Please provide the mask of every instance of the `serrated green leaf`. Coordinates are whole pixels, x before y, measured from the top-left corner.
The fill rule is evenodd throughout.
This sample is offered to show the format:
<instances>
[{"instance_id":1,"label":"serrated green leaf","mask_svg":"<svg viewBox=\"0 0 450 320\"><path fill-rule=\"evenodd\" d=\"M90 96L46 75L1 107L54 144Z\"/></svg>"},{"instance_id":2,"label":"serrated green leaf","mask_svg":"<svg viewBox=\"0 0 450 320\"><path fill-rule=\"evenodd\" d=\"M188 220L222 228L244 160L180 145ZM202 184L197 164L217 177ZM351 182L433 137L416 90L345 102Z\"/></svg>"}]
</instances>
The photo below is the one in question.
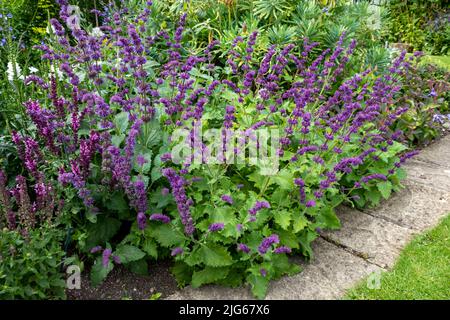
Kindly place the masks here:
<instances>
[{"instance_id":1,"label":"serrated green leaf","mask_svg":"<svg viewBox=\"0 0 450 320\"><path fill-rule=\"evenodd\" d=\"M98 257L92 267L90 275L91 282L94 287L98 285L106 278L109 273L113 269L113 265L111 261L110 260L106 268L102 264L102 257Z\"/></svg>"},{"instance_id":2,"label":"serrated green leaf","mask_svg":"<svg viewBox=\"0 0 450 320\"><path fill-rule=\"evenodd\" d=\"M157 244L151 239L145 239L145 240L142 246L142 250L148 255L156 259L158 258Z\"/></svg>"},{"instance_id":3,"label":"serrated green leaf","mask_svg":"<svg viewBox=\"0 0 450 320\"><path fill-rule=\"evenodd\" d=\"M125 265L129 270L136 274L141 275L148 275L148 265L144 258L139 260L130 262L129 263Z\"/></svg>"},{"instance_id":4,"label":"serrated green leaf","mask_svg":"<svg viewBox=\"0 0 450 320\"><path fill-rule=\"evenodd\" d=\"M109 240L116 234L119 229L121 224L119 220L109 217L105 217L101 215L97 217L97 222L94 224L88 224L87 230L86 249L89 250L93 247L98 245L102 245Z\"/></svg>"},{"instance_id":5,"label":"serrated green leaf","mask_svg":"<svg viewBox=\"0 0 450 320\"><path fill-rule=\"evenodd\" d=\"M177 281L179 286L184 287L186 284L191 282L192 276L193 271L192 268L185 263L180 261L177 261L171 269Z\"/></svg>"},{"instance_id":6,"label":"serrated green leaf","mask_svg":"<svg viewBox=\"0 0 450 320\"><path fill-rule=\"evenodd\" d=\"M288 229L291 223L291 215L289 211L287 210L280 210L282 211L277 211L273 213L275 222L278 225L283 229L286 230Z\"/></svg>"},{"instance_id":7,"label":"serrated green leaf","mask_svg":"<svg viewBox=\"0 0 450 320\"><path fill-rule=\"evenodd\" d=\"M392 185L390 181L385 181L377 183L377 187L384 199L388 199L390 197L392 189Z\"/></svg>"},{"instance_id":8,"label":"serrated green leaf","mask_svg":"<svg viewBox=\"0 0 450 320\"><path fill-rule=\"evenodd\" d=\"M119 245L114 253L114 255L116 255L120 258L120 262L125 264L130 262L139 260L145 256L144 252L138 248L130 245Z\"/></svg>"},{"instance_id":9,"label":"serrated green leaf","mask_svg":"<svg viewBox=\"0 0 450 320\"><path fill-rule=\"evenodd\" d=\"M319 212L316 218L317 223L323 228L330 229L339 229L341 225L339 220L333 208L322 208Z\"/></svg>"},{"instance_id":10,"label":"serrated green leaf","mask_svg":"<svg viewBox=\"0 0 450 320\"><path fill-rule=\"evenodd\" d=\"M281 171L275 176L271 178L273 179L273 180L281 189L286 190L291 190L295 188L294 182L292 181L294 180L293 173L290 171L285 169Z\"/></svg>"},{"instance_id":11,"label":"serrated green leaf","mask_svg":"<svg viewBox=\"0 0 450 320\"><path fill-rule=\"evenodd\" d=\"M268 287L269 281L270 280L266 278L261 275L257 275L251 274L247 277L247 282L250 284L253 295L259 299L264 299L266 295Z\"/></svg>"},{"instance_id":12,"label":"serrated green leaf","mask_svg":"<svg viewBox=\"0 0 450 320\"><path fill-rule=\"evenodd\" d=\"M191 284L193 288L197 288L205 284L212 283L221 279L225 278L228 274L229 268L223 267L206 267L206 268L200 271L195 271L192 276L192 280Z\"/></svg>"},{"instance_id":13,"label":"serrated green leaf","mask_svg":"<svg viewBox=\"0 0 450 320\"><path fill-rule=\"evenodd\" d=\"M198 250L202 260L207 266L218 267L232 265L233 261L230 254L225 247L218 245L212 244L204 245Z\"/></svg>"},{"instance_id":14,"label":"serrated green leaf","mask_svg":"<svg viewBox=\"0 0 450 320\"><path fill-rule=\"evenodd\" d=\"M293 232L296 233L300 232L302 230L308 225L308 220L303 216L299 216L301 217L297 217L293 218Z\"/></svg>"},{"instance_id":15,"label":"serrated green leaf","mask_svg":"<svg viewBox=\"0 0 450 320\"><path fill-rule=\"evenodd\" d=\"M151 228L148 228L151 234L161 245L165 247L169 247L178 245L184 241L184 236L172 228L171 225L165 224L162 224L158 225L152 225Z\"/></svg>"},{"instance_id":16,"label":"serrated green leaf","mask_svg":"<svg viewBox=\"0 0 450 320\"><path fill-rule=\"evenodd\" d=\"M370 190L365 193L366 197L371 203L373 205L378 205L380 202L381 198L381 194L376 190Z\"/></svg>"}]
</instances>

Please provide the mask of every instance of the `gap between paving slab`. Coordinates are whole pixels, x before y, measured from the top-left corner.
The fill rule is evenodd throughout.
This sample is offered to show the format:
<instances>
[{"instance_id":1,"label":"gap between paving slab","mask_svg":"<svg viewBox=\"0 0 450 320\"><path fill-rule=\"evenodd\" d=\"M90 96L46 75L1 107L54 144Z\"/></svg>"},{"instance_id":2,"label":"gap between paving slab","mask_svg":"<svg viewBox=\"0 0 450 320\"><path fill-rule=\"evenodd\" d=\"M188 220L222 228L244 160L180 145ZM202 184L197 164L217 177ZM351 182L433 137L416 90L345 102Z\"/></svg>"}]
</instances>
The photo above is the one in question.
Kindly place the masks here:
<instances>
[{"instance_id":1,"label":"gap between paving slab","mask_svg":"<svg viewBox=\"0 0 450 320\"><path fill-rule=\"evenodd\" d=\"M360 211L348 208L339 208L338 213L342 226L340 230L323 232L320 238L313 243L314 259L309 263L301 263L304 267L302 272L294 276L282 278L270 284L266 299L298 300L303 299L338 299L359 281L371 273L391 268L402 248L411 240L412 236L436 225L440 219L450 212L450 136L447 136L421 152L420 156L406 163L405 167L409 175L404 183L406 187L376 208ZM168 297L173 300L194 299L254 299L248 288L231 289L214 285L210 285L197 289L188 287Z\"/></svg>"}]
</instances>

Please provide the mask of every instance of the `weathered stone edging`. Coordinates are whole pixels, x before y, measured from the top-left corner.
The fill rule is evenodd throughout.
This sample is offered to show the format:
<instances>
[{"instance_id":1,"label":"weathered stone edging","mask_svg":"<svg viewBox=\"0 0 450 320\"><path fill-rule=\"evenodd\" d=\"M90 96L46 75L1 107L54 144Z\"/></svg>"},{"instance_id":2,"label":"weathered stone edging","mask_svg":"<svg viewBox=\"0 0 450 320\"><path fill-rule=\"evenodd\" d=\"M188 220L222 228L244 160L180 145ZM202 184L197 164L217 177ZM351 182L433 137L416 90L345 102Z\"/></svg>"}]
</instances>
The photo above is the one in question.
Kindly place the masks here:
<instances>
[{"instance_id":1,"label":"weathered stone edging","mask_svg":"<svg viewBox=\"0 0 450 320\"><path fill-rule=\"evenodd\" d=\"M440 219L450 212L450 135L426 149L418 156L405 165L409 177L404 181L405 189L393 195L393 197L376 208L360 211L347 208L338 213L342 226L341 230L322 233L320 238L313 243L314 260L309 263L305 263L299 259L298 263L303 264L304 270L293 277L285 277L270 284L266 299L337 299L343 296L345 292L366 276L374 272L391 268L403 247L411 240L412 236L436 225ZM254 299L248 288L233 289L210 285L197 289L188 287L168 297L170 299Z\"/></svg>"}]
</instances>

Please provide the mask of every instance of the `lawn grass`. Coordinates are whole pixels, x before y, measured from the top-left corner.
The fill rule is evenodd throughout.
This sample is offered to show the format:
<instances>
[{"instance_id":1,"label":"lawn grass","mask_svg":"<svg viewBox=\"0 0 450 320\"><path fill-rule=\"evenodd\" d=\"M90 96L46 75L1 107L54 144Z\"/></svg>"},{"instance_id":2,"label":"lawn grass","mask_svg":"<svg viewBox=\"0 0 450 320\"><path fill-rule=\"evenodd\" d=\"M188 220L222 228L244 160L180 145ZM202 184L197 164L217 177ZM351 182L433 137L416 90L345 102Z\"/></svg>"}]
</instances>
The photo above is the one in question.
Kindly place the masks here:
<instances>
[{"instance_id":1,"label":"lawn grass","mask_svg":"<svg viewBox=\"0 0 450 320\"><path fill-rule=\"evenodd\" d=\"M392 271L381 273L380 289L369 289L366 280L361 282L357 287L348 291L345 299L394 300L423 300L434 299L432 300L450 299L450 215L441 221L437 227L427 232L416 237L402 252Z\"/></svg>"}]
</instances>

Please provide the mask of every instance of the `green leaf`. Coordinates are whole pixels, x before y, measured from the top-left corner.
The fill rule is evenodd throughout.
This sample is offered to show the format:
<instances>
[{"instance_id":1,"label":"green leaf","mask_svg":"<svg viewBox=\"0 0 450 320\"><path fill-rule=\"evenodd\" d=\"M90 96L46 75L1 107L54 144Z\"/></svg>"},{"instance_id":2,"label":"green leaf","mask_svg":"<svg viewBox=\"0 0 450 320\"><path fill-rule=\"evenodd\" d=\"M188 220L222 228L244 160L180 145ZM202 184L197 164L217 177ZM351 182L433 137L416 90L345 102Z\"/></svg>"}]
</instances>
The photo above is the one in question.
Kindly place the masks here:
<instances>
[{"instance_id":1,"label":"green leaf","mask_svg":"<svg viewBox=\"0 0 450 320\"><path fill-rule=\"evenodd\" d=\"M150 256L156 259L158 258L157 244L151 239L145 239L144 244L143 242L142 250Z\"/></svg>"},{"instance_id":2,"label":"green leaf","mask_svg":"<svg viewBox=\"0 0 450 320\"><path fill-rule=\"evenodd\" d=\"M116 126L120 133L124 133L128 127L129 121L129 117L127 112L121 112L115 116L114 122Z\"/></svg>"},{"instance_id":3,"label":"green leaf","mask_svg":"<svg viewBox=\"0 0 450 320\"><path fill-rule=\"evenodd\" d=\"M381 197L380 192L379 192L376 190L370 190L365 193L366 197L372 204L373 205L377 205L380 203Z\"/></svg>"},{"instance_id":4,"label":"green leaf","mask_svg":"<svg viewBox=\"0 0 450 320\"><path fill-rule=\"evenodd\" d=\"M148 275L148 265L145 259L139 259L141 260L133 261L125 265L129 270L136 274L141 275Z\"/></svg>"},{"instance_id":5,"label":"green leaf","mask_svg":"<svg viewBox=\"0 0 450 320\"><path fill-rule=\"evenodd\" d=\"M125 140L125 135L123 134L119 134L121 135L113 135L111 139L113 145L117 147L120 147L121 143Z\"/></svg>"},{"instance_id":6,"label":"green leaf","mask_svg":"<svg viewBox=\"0 0 450 320\"><path fill-rule=\"evenodd\" d=\"M88 225L87 230L86 249L89 250L93 247L99 245L103 244L109 240L116 234L119 229L121 224L119 220L109 217L105 217L100 214L97 218L97 223Z\"/></svg>"},{"instance_id":7,"label":"green leaf","mask_svg":"<svg viewBox=\"0 0 450 320\"><path fill-rule=\"evenodd\" d=\"M290 170L283 169L283 170L279 172L276 176L273 177L273 180L281 189L286 190L291 190L295 188L294 181L293 174Z\"/></svg>"},{"instance_id":8,"label":"green leaf","mask_svg":"<svg viewBox=\"0 0 450 320\"><path fill-rule=\"evenodd\" d=\"M251 290L254 295L255 296L259 299L264 299L268 288L269 280L267 277L263 277L262 275L257 275L251 274L247 277L247 281L251 286Z\"/></svg>"},{"instance_id":9,"label":"green leaf","mask_svg":"<svg viewBox=\"0 0 450 320\"><path fill-rule=\"evenodd\" d=\"M171 225L166 224L162 224L160 225L153 225L150 227L148 229L151 234L162 246L167 247L178 245L184 241L184 236L172 228Z\"/></svg>"},{"instance_id":10,"label":"green leaf","mask_svg":"<svg viewBox=\"0 0 450 320\"><path fill-rule=\"evenodd\" d=\"M191 284L193 288L197 288L205 284L212 283L221 279L225 278L228 274L229 268L223 267L206 267L206 268L200 271L195 271L192 276L192 280Z\"/></svg>"},{"instance_id":11,"label":"green leaf","mask_svg":"<svg viewBox=\"0 0 450 320\"><path fill-rule=\"evenodd\" d=\"M109 273L113 269L113 265L111 261L109 261L108 266L106 267L105 268L102 264L102 258L101 256L96 259L96 260L91 270L90 277L93 286L97 286L98 285L106 278Z\"/></svg>"},{"instance_id":12,"label":"green leaf","mask_svg":"<svg viewBox=\"0 0 450 320\"><path fill-rule=\"evenodd\" d=\"M278 211L274 212L274 217L275 223L279 225L282 229L286 230L289 228L291 221L291 215L289 211L287 210L280 210L282 211Z\"/></svg>"},{"instance_id":13,"label":"green leaf","mask_svg":"<svg viewBox=\"0 0 450 320\"><path fill-rule=\"evenodd\" d=\"M308 225L308 220L303 216L299 216L301 217L294 218L293 227L293 232L296 233L300 232L302 230Z\"/></svg>"},{"instance_id":14,"label":"green leaf","mask_svg":"<svg viewBox=\"0 0 450 320\"><path fill-rule=\"evenodd\" d=\"M202 246L199 250L199 253L204 263L208 266L216 267L232 265L233 261L231 256L225 247L213 244L212 244Z\"/></svg>"},{"instance_id":15,"label":"green leaf","mask_svg":"<svg viewBox=\"0 0 450 320\"><path fill-rule=\"evenodd\" d=\"M385 181L377 183L377 187L384 199L388 199L390 197L392 189L392 185L390 181Z\"/></svg>"},{"instance_id":16,"label":"green leaf","mask_svg":"<svg viewBox=\"0 0 450 320\"><path fill-rule=\"evenodd\" d=\"M130 245L119 245L114 253L115 255L119 256L121 263L125 263L124 264L141 259L145 256L144 252L138 248Z\"/></svg>"},{"instance_id":17,"label":"green leaf","mask_svg":"<svg viewBox=\"0 0 450 320\"><path fill-rule=\"evenodd\" d=\"M300 244L300 251L301 249L303 255L307 258L311 258L313 255L313 251L311 247L311 245L312 241L316 239L318 235L317 233L313 231L308 229L304 229L298 237L298 240Z\"/></svg>"},{"instance_id":18,"label":"green leaf","mask_svg":"<svg viewBox=\"0 0 450 320\"><path fill-rule=\"evenodd\" d=\"M332 208L322 208L316 218L317 223L323 228L332 229L339 229L341 225L339 220L335 213L334 209Z\"/></svg>"},{"instance_id":19,"label":"green leaf","mask_svg":"<svg viewBox=\"0 0 450 320\"><path fill-rule=\"evenodd\" d=\"M192 276L193 271L191 267L190 267L185 263L181 261L177 261L171 269L178 283L178 285L182 287L191 282Z\"/></svg>"}]
</instances>

